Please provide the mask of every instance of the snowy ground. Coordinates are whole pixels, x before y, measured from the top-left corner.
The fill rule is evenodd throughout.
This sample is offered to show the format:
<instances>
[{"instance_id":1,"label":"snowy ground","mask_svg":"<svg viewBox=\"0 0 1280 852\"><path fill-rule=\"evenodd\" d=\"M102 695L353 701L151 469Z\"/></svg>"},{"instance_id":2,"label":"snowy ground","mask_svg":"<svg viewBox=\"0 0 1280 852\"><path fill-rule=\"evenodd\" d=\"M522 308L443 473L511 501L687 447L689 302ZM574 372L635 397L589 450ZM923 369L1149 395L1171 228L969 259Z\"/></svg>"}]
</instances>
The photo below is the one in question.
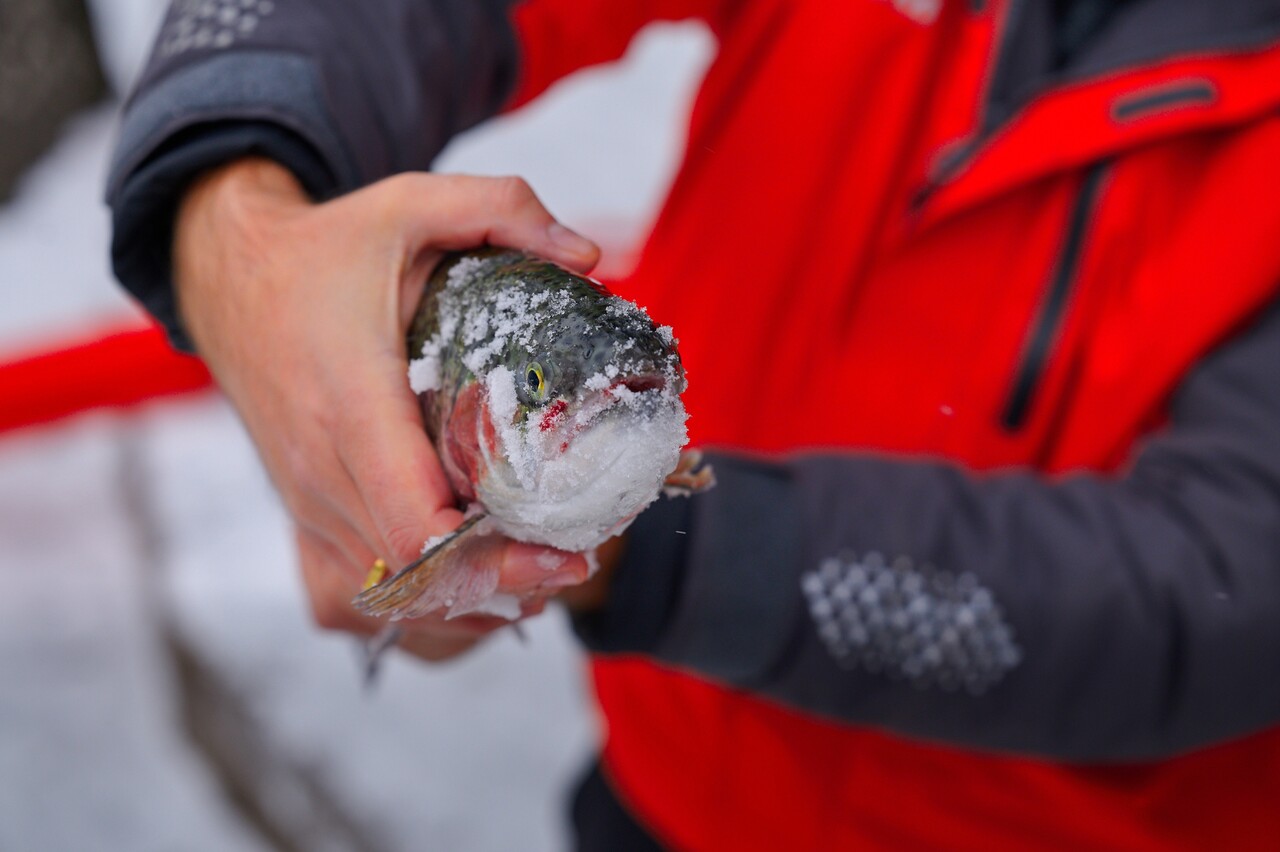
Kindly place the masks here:
<instances>
[{"instance_id":1,"label":"snowy ground","mask_svg":"<svg viewBox=\"0 0 1280 852\"><path fill-rule=\"evenodd\" d=\"M124 414L94 413L55 427L0 436L0 669L0 850L165 850L354 849L550 850L564 847L560 793L587 756L597 735L584 691L580 661L559 614L533 622L527 646L506 635L459 664L434 669L394 660L373 696L360 690L352 644L311 628L295 578L283 515L233 415L211 394ZM691 89L710 52L709 37L698 28L668 26L644 34L623 66L572 80L537 108L472 133L445 154L443 170L526 175L552 209L581 229L624 245L644 230L669 178ZM134 311L110 283L105 261L108 229L98 198L114 122L110 108L79 119L0 213L0 359ZM108 37L108 59L117 80L135 72L141 31L155 19L153 0L102 0L94 7Z\"/></svg>"}]
</instances>

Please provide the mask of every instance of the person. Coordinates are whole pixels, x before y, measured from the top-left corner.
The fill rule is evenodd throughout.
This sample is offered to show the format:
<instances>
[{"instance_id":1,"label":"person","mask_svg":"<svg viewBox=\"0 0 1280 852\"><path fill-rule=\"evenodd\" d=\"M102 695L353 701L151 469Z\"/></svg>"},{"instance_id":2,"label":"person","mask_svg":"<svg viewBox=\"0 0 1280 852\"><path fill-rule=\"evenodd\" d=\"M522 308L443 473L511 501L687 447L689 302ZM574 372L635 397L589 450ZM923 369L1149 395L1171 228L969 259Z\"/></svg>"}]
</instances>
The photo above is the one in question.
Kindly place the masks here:
<instances>
[{"instance_id":1,"label":"person","mask_svg":"<svg viewBox=\"0 0 1280 852\"><path fill-rule=\"evenodd\" d=\"M175 3L125 117L110 179L116 273L183 345L200 352L242 416L297 525L301 568L321 625L367 634L347 602L377 556L402 564L459 521L406 386L403 329L425 274L446 250L487 243L524 248L581 271L596 262L596 247L557 223L523 181L428 174L432 158L457 131L530 100L570 71L616 58L650 20L699 18L719 43L694 108L683 163L635 271L615 287L676 329L692 382L686 396L693 442L706 449L720 485L690 501L659 501L637 519L613 566L572 598L608 731L600 769L580 789L575 809L581 849L1270 848L1280 834L1280 387L1280 33L1272 0L853 0L386 0ZM413 624L405 647L431 660L463 652L500 621L424 619ZM502 585L536 602L552 593L531 546L507 544ZM586 578L579 558L555 577L557 589Z\"/></svg>"}]
</instances>

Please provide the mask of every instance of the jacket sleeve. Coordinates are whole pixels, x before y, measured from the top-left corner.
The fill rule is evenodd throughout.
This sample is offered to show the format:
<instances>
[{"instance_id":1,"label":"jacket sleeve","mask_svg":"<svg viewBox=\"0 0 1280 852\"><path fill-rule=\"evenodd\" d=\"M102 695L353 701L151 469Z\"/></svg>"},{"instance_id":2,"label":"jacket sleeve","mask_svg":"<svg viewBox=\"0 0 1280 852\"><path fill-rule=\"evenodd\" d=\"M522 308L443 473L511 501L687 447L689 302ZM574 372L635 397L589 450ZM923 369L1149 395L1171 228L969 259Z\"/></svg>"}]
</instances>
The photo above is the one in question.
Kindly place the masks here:
<instances>
[{"instance_id":1,"label":"jacket sleeve","mask_svg":"<svg viewBox=\"0 0 1280 852\"><path fill-rule=\"evenodd\" d=\"M1126 473L1112 479L1086 474L1050 480L1025 471L982 475L939 463L848 454L802 457L775 464L711 453L719 486L686 502L664 501L636 520L608 610L578 621L579 633L598 651L640 653L823 716L963 746L1086 761L1129 760L1168 756L1280 723L1280 371L1280 302L1248 330L1202 361L1184 381L1172 402L1170 426L1138 447Z\"/></svg>"},{"instance_id":2,"label":"jacket sleeve","mask_svg":"<svg viewBox=\"0 0 1280 852\"><path fill-rule=\"evenodd\" d=\"M107 198L113 214L112 260L118 279L183 343L168 282L173 215L182 191L199 172L249 154L266 155L291 168L314 198L330 197L402 171L425 170L453 135L538 92L572 70L619 57L638 28L656 18L706 17L731 0L525 0L174 0L160 31L150 60L127 106L108 178Z\"/></svg>"}]
</instances>

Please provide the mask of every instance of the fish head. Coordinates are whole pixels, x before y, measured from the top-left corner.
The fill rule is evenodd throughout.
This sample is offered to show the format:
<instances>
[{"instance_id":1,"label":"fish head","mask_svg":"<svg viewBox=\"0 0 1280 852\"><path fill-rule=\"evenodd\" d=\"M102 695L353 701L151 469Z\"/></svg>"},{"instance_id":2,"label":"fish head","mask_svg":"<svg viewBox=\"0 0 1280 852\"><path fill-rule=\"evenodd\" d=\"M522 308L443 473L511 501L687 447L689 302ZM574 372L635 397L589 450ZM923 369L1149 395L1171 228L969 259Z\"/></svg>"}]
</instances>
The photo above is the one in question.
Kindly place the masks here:
<instances>
[{"instance_id":1,"label":"fish head","mask_svg":"<svg viewBox=\"0 0 1280 852\"><path fill-rule=\"evenodd\" d=\"M670 329L656 327L642 309L618 297L604 296L547 315L507 347L498 364L484 376L486 423L478 423L484 463L477 477L477 495L510 536L571 550L587 550L624 528L658 494L664 477L675 467L686 440L684 408L680 396L687 383Z\"/></svg>"}]
</instances>

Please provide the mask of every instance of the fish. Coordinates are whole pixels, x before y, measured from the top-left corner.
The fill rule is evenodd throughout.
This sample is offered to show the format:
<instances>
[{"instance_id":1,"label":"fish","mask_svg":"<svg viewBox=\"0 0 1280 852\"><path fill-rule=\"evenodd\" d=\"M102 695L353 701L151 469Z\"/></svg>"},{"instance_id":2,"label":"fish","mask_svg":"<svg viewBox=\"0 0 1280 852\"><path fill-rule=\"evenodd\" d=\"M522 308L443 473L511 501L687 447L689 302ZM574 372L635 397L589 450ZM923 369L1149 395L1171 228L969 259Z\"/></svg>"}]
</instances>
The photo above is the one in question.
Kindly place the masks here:
<instances>
[{"instance_id":1,"label":"fish","mask_svg":"<svg viewBox=\"0 0 1280 852\"><path fill-rule=\"evenodd\" d=\"M448 619L476 611L518 619L520 601L497 592L499 536L589 556L600 543L619 534L660 494L682 497L712 487L715 475L696 450L687 450L686 412L681 397L688 384L671 327L657 325L641 307L611 293L597 281L521 251L486 248L448 255L430 276L407 334L410 388L418 395L425 428L466 520L455 531L424 543L422 557L388 578L376 577L352 602L358 612L395 621L443 609Z\"/></svg>"}]
</instances>

